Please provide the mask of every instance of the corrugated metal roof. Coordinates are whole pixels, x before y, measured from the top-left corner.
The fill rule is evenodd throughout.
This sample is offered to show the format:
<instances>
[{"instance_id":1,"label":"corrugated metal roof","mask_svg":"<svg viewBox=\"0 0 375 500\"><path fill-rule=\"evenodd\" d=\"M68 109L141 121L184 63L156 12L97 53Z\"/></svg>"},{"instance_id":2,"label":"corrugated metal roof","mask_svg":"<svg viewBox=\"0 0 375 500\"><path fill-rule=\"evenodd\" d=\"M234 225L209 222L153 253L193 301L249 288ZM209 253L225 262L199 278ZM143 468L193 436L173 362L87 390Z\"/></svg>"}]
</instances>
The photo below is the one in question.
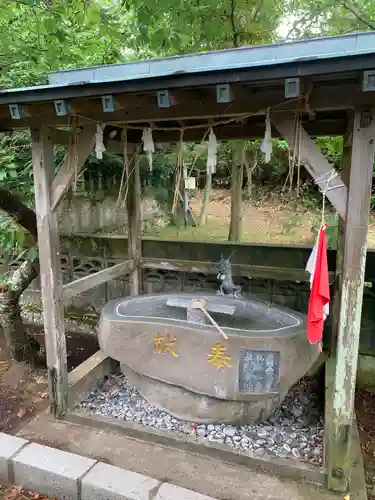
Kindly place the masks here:
<instances>
[{"instance_id":1,"label":"corrugated metal roof","mask_svg":"<svg viewBox=\"0 0 375 500\"><path fill-rule=\"evenodd\" d=\"M164 88L209 85L216 83L234 83L238 81L263 81L270 79L309 75L339 73L375 69L375 31L338 36L317 38L299 41L216 51L129 63L61 71L49 74L49 84L22 88L5 89L0 91L0 104L50 101L56 99L67 99L84 96L95 96L111 93L147 91Z\"/></svg>"},{"instance_id":2,"label":"corrugated metal roof","mask_svg":"<svg viewBox=\"0 0 375 500\"><path fill-rule=\"evenodd\" d=\"M180 56L129 63L103 66L56 72L49 75L49 81L51 85L70 85L80 83L95 83L133 80L172 75L178 73L201 73L205 72L256 67L322 59L336 58L375 53L375 32L366 32L332 37L328 37L284 43L248 47Z\"/></svg>"}]
</instances>

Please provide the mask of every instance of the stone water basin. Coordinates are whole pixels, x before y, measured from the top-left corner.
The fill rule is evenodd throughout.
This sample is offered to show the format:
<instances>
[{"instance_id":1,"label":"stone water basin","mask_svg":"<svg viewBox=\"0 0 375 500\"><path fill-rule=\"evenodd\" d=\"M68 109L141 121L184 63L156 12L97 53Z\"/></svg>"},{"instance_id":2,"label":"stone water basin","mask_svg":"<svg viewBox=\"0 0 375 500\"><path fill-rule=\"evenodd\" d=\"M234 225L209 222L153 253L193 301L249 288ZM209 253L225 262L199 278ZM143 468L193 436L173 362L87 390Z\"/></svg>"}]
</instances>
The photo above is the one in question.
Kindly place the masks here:
<instances>
[{"instance_id":1,"label":"stone water basin","mask_svg":"<svg viewBox=\"0 0 375 500\"><path fill-rule=\"evenodd\" d=\"M213 422L239 424L252 423L266 420L282 403L289 389L307 372L319 355L316 345L310 345L306 337L306 317L294 311L279 307L271 307L252 298L243 299L212 295L182 294L137 296L108 302L102 310L99 331L99 344L104 353L120 362L122 370L128 379L151 404L170 413L178 418L203 423ZM201 311L190 307L194 299L204 300L206 310L227 336L227 340Z\"/></svg>"}]
</instances>

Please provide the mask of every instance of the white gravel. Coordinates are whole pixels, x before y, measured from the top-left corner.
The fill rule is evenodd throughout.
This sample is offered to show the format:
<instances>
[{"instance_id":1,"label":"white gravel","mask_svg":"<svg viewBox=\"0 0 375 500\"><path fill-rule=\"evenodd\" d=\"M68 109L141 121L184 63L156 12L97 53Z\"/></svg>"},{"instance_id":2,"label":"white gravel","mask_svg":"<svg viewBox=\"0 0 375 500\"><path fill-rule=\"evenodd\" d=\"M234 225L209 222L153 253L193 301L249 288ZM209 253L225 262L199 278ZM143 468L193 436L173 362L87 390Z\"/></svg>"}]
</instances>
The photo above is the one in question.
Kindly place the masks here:
<instances>
[{"instance_id":1,"label":"white gravel","mask_svg":"<svg viewBox=\"0 0 375 500\"><path fill-rule=\"evenodd\" d=\"M201 443L208 441L226 445L231 449L255 457L274 456L307 462L320 467L323 462L323 442L324 436L322 412L318 405L316 394L316 381L302 382L291 390L280 409L265 423L253 425L234 426L214 423L206 425L180 420L167 413L152 406L140 395L136 388L129 385L126 378L122 375L109 375L96 390L88 394L84 401L77 405L77 409L96 414L108 416L177 434L194 437Z\"/></svg>"}]
</instances>

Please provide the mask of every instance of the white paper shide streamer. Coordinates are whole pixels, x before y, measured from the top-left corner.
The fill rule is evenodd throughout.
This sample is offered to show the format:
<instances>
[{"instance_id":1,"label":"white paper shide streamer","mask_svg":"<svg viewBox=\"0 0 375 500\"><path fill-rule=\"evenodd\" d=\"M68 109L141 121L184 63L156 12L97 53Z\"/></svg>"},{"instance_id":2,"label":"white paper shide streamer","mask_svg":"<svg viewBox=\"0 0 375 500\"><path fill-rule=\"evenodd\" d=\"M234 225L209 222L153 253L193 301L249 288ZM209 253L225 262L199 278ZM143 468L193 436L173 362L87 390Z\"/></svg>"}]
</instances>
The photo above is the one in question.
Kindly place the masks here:
<instances>
[{"instance_id":1,"label":"white paper shide streamer","mask_svg":"<svg viewBox=\"0 0 375 500\"><path fill-rule=\"evenodd\" d=\"M265 135L262 143L260 147L261 152L265 154L265 163L269 163L271 161L272 151L272 137L271 128L270 111L271 110L267 109L266 117L265 130Z\"/></svg>"},{"instance_id":2,"label":"white paper shide streamer","mask_svg":"<svg viewBox=\"0 0 375 500\"><path fill-rule=\"evenodd\" d=\"M217 140L212 128L211 127L208 141L207 162L207 173L212 173L210 174L216 173L217 159Z\"/></svg>"},{"instance_id":3,"label":"white paper shide streamer","mask_svg":"<svg viewBox=\"0 0 375 500\"><path fill-rule=\"evenodd\" d=\"M148 159L150 172L152 171L153 156L152 156L155 150L155 148L152 135L152 129L149 127L147 127L143 129L142 137L143 145L143 149L146 154Z\"/></svg>"},{"instance_id":4,"label":"white paper shide streamer","mask_svg":"<svg viewBox=\"0 0 375 500\"><path fill-rule=\"evenodd\" d=\"M98 122L97 126L95 138L95 149L96 157L97 159L101 159L103 158L103 154L106 150L103 140L103 133L105 125L103 124L99 124Z\"/></svg>"}]
</instances>

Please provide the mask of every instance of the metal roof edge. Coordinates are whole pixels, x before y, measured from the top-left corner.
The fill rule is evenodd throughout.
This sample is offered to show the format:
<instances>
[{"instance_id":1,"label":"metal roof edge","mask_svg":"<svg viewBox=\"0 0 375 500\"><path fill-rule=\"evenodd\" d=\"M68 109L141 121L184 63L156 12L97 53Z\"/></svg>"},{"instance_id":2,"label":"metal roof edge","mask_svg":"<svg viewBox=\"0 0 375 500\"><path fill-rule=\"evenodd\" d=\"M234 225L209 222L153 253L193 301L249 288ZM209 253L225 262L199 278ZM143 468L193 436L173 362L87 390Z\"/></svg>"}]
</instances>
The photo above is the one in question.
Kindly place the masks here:
<instances>
[{"instance_id":1,"label":"metal roof edge","mask_svg":"<svg viewBox=\"0 0 375 500\"><path fill-rule=\"evenodd\" d=\"M240 63L227 64L220 68L204 67L198 70L169 72L128 77L95 81L61 82L60 83L0 90L0 104L7 104L50 101L57 99L73 99L77 97L93 97L113 93L131 92L135 93L177 88L194 87L226 83L266 81L286 78L336 74L339 79L340 74L357 71L375 70L375 31L363 33L313 39L320 42L334 39L340 41L340 47L343 38L358 40L359 35L363 41L365 36L369 36L370 44L365 43L359 51L347 51L341 54L333 53L328 56L324 54L313 57L295 57L291 59L273 59L272 63L261 61L257 64L247 65ZM273 44L273 47L281 45L291 48L300 42ZM248 49L244 47L227 51L215 51L214 54L230 53L234 50L239 51ZM159 60L163 62L171 60L168 58ZM77 70L68 70L69 73Z\"/></svg>"},{"instance_id":2,"label":"metal roof edge","mask_svg":"<svg viewBox=\"0 0 375 500\"><path fill-rule=\"evenodd\" d=\"M98 65L61 70L49 72L47 73L47 77L59 74L76 72L74 71L91 70L109 67L114 68L126 65L129 66L144 63L148 63L164 61L169 61L193 57L201 57L207 55L212 55L219 54L224 52L229 53L239 52L247 50L255 50L261 48L274 48L288 44L290 46L318 41L328 40L343 39L363 37L367 37L369 35L375 39L375 32L371 31L360 32L311 38L292 41L281 41L268 44L253 45L249 45L233 48L212 50L164 57L158 57L111 64L105 65Z\"/></svg>"},{"instance_id":3,"label":"metal roof edge","mask_svg":"<svg viewBox=\"0 0 375 500\"><path fill-rule=\"evenodd\" d=\"M162 58L111 65L90 67L78 69L70 69L49 74L49 82L53 85L65 83L70 84L82 82L100 82L136 80L141 78L160 77L171 75L177 73L196 73L273 65L304 60L321 59L330 59L336 57L344 57L369 53L375 53L375 32L363 32L350 34L302 40L294 42L285 42L273 44L241 47L237 48Z\"/></svg>"}]
</instances>

